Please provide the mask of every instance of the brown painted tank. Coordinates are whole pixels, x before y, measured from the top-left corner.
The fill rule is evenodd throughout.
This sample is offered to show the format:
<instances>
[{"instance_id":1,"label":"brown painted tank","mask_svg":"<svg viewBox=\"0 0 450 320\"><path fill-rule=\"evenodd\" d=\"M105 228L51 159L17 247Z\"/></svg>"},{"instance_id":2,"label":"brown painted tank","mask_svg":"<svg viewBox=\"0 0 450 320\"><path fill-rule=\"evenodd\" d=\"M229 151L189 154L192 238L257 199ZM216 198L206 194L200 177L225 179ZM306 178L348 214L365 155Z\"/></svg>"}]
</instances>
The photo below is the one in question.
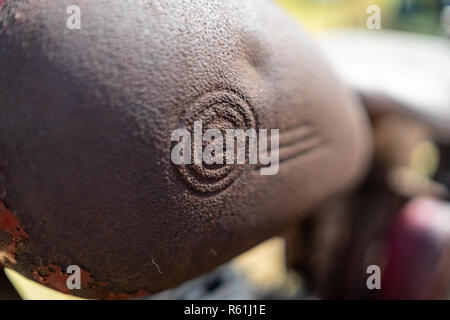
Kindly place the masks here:
<instances>
[{"instance_id":1,"label":"brown painted tank","mask_svg":"<svg viewBox=\"0 0 450 320\"><path fill-rule=\"evenodd\" d=\"M1 215L12 216L18 229L10 230L8 225L0 225L0 241L2 262L32 279L61 290L67 277L64 273L69 264L82 267L83 289L70 291L75 295L92 298L124 298L158 292L208 271L302 218L309 209L327 197L354 185L366 167L371 149L369 126L357 99L344 87L318 53L308 36L281 10L269 1L223 1L199 0L189 1L99 0L95 1L9 0L0 12L0 172ZM180 127L189 128L199 119L209 128L280 129L280 168L276 175L261 175L258 165L175 165L171 160L171 132ZM67 5L78 4L81 10L81 30L66 29Z\"/></svg>"}]
</instances>

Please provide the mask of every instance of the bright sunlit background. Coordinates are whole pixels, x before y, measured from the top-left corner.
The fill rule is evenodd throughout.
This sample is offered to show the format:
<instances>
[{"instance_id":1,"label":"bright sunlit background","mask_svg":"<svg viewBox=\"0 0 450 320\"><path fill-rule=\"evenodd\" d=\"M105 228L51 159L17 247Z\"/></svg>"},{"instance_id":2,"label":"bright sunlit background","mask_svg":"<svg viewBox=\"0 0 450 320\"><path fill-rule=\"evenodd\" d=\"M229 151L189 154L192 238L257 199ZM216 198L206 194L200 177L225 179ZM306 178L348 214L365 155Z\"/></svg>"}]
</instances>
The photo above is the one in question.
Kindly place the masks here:
<instances>
[{"instance_id":1,"label":"bright sunlit background","mask_svg":"<svg viewBox=\"0 0 450 320\"><path fill-rule=\"evenodd\" d=\"M372 5L376 5L380 7L381 11L382 29L393 29L425 33L436 35L445 35L444 21L448 21L448 9L444 10L446 6L450 5L450 0L277 0L280 4L296 16L303 25L310 30L319 30L340 27L358 27L365 28L367 15L365 13L368 6ZM447 15L442 14L447 10Z\"/></svg>"}]
</instances>

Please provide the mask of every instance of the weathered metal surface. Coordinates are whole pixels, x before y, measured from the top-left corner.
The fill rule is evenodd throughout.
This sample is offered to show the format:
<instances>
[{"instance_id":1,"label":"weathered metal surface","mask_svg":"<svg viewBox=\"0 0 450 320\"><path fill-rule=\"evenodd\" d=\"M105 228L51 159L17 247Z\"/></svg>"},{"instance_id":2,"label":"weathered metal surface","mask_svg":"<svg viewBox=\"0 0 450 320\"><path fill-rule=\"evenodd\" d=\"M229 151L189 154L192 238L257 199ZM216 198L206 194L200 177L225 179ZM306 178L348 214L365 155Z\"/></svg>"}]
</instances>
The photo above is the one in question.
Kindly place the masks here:
<instances>
[{"instance_id":1,"label":"weathered metal surface","mask_svg":"<svg viewBox=\"0 0 450 320\"><path fill-rule=\"evenodd\" d=\"M137 1L105 0L91 1L15 0L7 3L0 12L0 146L2 199L30 236L16 254L14 268L31 279L41 267L53 265L64 271L70 264L80 265L96 282L108 284L75 290L71 293L90 298L127 297L161 291L206 272L281 230L329 195L350 187L358 180L366 166L371 148L369 126L357 100L335 77L306 34L270 1ZM230 173L213 182L206 178L213 168L199 167L194 176L184 176L170 160L171 148L170 134L186 120L203 116L192 111L214 107L217 101L221 108L237 111L236 121L255 128L280 129L281 145L286 146L278 174L264 177L252 166L232 166ZM66 7L72 4L80 5L82 12L82 30L68 30ZM301 127L307 123L319 139L302 145ZM217 116L210 122L222 126L225 120ZM199 176L202 182L200 189L195 182ZM43 281L47 286L60 287L48 281Z\"/></svg>"}]
</instances>

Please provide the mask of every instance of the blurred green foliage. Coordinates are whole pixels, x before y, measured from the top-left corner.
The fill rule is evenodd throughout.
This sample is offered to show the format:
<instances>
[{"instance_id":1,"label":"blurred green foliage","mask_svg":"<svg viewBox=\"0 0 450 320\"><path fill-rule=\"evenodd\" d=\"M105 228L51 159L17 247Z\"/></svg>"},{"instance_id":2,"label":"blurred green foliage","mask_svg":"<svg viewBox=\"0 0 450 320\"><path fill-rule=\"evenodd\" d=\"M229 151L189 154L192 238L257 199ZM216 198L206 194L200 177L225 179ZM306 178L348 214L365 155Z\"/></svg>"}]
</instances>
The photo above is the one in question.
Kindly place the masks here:
<instances>
[{"instance_id":1,"label":"blurred green foliage","mask_svg":"<svg viewBox=\"0 0 450 320\"><path fill-rule=\"evenodd\" d=\"M307 28L316 30L339 27L366 27L366 22L368 15L366 12L367 7L371 5L376 5L380 7L381 11L381 25L383 29L393 29L432 34L438 35L442 34L442 30L440 20L441 13L446 4L450 6L450 1L446 0L278 0L279 3L298 18Z\"/></svg>"}]
</instances>

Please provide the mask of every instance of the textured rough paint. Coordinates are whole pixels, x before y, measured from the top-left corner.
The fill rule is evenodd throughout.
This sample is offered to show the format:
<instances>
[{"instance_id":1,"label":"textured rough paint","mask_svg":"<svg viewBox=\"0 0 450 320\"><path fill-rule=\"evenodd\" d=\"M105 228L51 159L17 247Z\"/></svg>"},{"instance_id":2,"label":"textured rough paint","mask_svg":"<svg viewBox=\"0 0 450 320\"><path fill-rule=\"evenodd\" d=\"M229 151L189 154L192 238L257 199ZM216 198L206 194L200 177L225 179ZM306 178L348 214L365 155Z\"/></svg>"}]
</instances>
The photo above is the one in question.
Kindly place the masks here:
<instances>
[{"instance_id":1,"label":"textured rough paint","mask_svg":"<svg viewBox=\"0 0 450 320\"><path fill-rule=\"evenodd\" d=\"M10 237L8 243L4 243L0 242L0 263L6 264L10 263L15 264L17 263L15 255L17 248L17 244L21 241L29 238L29 236L15 216L4 204L4 203L0 201L0 231L7 233Z\"/></svg>"},{"instance_id":2,"label":"textured rough paint","mask_svg":"<svg viewBox=\"0 0 450 320\"><path fill-rule=\"evenodd\" d=\"M67 280L71 275L62 271L61 267L57 265L51 264L36 269L31 272L35 280L41 284L47 286L51 288L67 294L74 294L75 292L68 289L67 284ZM96 282L86 270L81 269L81 288L90 288L94 289L98 286L106 286L108 283L99 282L101 283Z\"/></svg>"}]
</instances>

